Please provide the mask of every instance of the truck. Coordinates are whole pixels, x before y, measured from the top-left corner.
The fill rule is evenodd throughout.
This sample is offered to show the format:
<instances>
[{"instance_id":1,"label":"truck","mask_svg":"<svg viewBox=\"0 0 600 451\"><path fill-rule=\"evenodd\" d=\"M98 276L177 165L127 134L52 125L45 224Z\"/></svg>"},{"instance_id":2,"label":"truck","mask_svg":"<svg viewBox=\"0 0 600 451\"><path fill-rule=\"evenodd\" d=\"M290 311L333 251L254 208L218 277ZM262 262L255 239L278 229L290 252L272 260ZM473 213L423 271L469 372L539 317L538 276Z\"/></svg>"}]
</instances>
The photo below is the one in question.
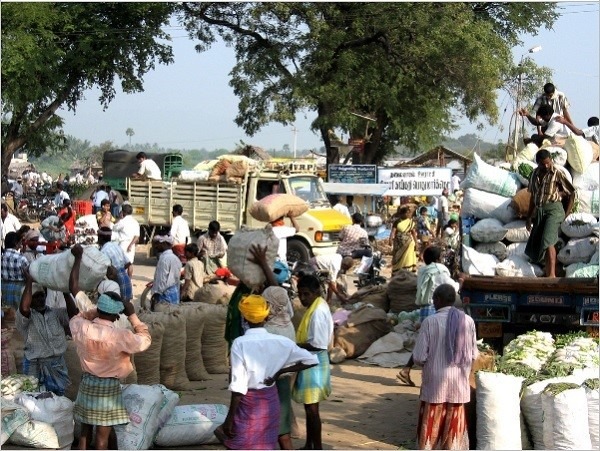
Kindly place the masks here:
<instances>
[{"instance_id":1,"label":"truck","mask_svg":"<svg viewBox=\"0 0 600 451\"><path fill-rule=\"evenodd\" d=\"M249 171L240 183L204 181L190 181L174 178L169 181L141 181L128 178L126 187L129 202L133 209L133 216L140 224L151 228L150 237L158 227L170 227L172 206L176 204L181 204L192 231L206 231L210 221L217 220L221 226L221 232L227 239L244 225L253 228L263 228L267 223L257 221L248 212L250 207L256 202L274 192L293 194L305 200L309 205L309 210L296 218L300 229L294 237L288 238L288 262L306 261L313 256L335 253L339 242L339 233L344 226L351 224L351 219L333 209L324 192L322 179L316 175L316 164L304 161L296 161L267 164L259 169ZM288 218L285 224L290 225Z\"/></svg>"}]
</instances>

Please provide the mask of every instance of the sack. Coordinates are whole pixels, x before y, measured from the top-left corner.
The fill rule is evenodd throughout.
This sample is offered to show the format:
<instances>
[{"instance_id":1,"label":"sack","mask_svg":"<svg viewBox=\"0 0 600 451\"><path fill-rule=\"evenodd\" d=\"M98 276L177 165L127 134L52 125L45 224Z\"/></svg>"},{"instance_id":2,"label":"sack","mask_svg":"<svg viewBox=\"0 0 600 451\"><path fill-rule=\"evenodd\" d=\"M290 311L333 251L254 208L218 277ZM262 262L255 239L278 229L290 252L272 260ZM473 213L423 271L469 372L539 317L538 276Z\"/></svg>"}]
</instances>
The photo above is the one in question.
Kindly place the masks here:
<instances>
[{"instance_id":1,"label":"sack","mask_svg":"<svg viewBox=\"0 0 600 451\"><path fill-rule=\"evenodd\" d=\"M518 160L535 161L535 157L538 151L539 151L539 147L534 143L529 143L517 154L516 159Z\"/></svg>"},{"instance_id":2,"label":"sack","mask_svg":"<svg viewBox=\"0 0 600 451\"><path fill-rule=\"evenodd\" d=\"M543 431L544 445L546 449L591 449L590 433L588 423L588 409L586 393L583 387L568 389L555 396L545 391L541 394L543 418Z\"/></svg>"},{"instance_id":3,"label":"sack","mask_svg":"<svg viewBox=\"0 0 600 451\"><path fill-rule=\"evenodd\" d=\"M600 146L596 143L592 141L589 141L590 144L592 148L593 156L593 160L594 162L599 160L600 156Z\"/></svg>"},{"instance_id":4,"label":"sack","mask_svg":"<svg viewBox=\"0 0 600 451\"><path fill-rule=\"evenodd\" d=\"M521 257L526 260L529 261L528 257L525 255L525 251L527 243L523 242L521 243L513 243L507 246L507 257L513 256L517 256Z\"/></svg>"},{"instance_id":5,"label":"sack","mask_svg":"<svg viewBox=\"0 0 600 451\"><path fill-rule=\"evenodd\" d=\"M558 252L557 259L565 265L569 265L573 263L584 262L588 262L596 251L598 250L598 237L586 237L588 238L573 239L569 240L567 244Z\"/></svg>"},{"instance_id":6,"label":"sack","mask_svg":"<svg viewBox=\"0 0 600 451\"><path fill-rule=\"evenodd\" d=\"M580 262L581 263L574 263L565 267L565 273L566 273L565 277L570 278L594 278L598 277L599 273L600 267L597 263L593 264L584 263Z\"/></svg>"},{"instance_id":7,"label":"sack","mask_svg":"<svg viewBox=\"0 0 600 451\"><path fill-rule=\"evenodd\" d=\"M54 429L50 424L38 421L31 420L18 427L10 436L7 442L14 445L30 448L51 449L59 448L58 438Z\"/></svg>"},{"instance_id":8,"label":"sack","mask_svg":"<svg viewBox=\"0 0 600 451\"><path fill-rule=\"evenodd\" d=\"M576 209L574 206L574 212L585 213L590 213L598 219L600 212L600 190L597 189L592 191L585 191L578 189L576 191Z\"/></svg>"},{"instance_id":9,"label":"sack","mask_svg":"<svg viewBox=\"0 0 600 451\"><path fill-rule=\"evenodd\" d=\"M274 235L271 225L267 225L264 229L248 229L244 227L237 231L229 241L228 252L228 266L232 273L251 289L258 288L264 284L266 278L260 266L250 261L251 255L249 250L252 245L258 245L267 249L266 254L267 264L272 268L277 254L279 243L279 239Z\"/></svg>"},{"instance_id":10,"label":"sack","mask_svg":"<svg viewBox=\"0 0 600 451\"><path fill-rule=\"evenodd\" d=\"M497 264L496 269L496 274L503 277L543 277L543 269L533 263L529 263L527 259L516 255L513 255L508 257L503 261Z\"/></svg>"},{"instance_id":11,"label":"sack","mask_svg":"<svg viewBox=\"0 0 600 451\"><path fill-rule=\"evenodd\" d=\"M586 191L592 191L597 190L600 186L599 178L600 170L600 162L592 162L584 173L580 173L574 170L571 171L573 180L572 184L575 188L580 189Z\"/></svg>"},{"instance_id":12,"label":"sack","mask_svg":"<svg viewBox=\"0 0 600 451\"><path fill-rule=\"evenodd\" d=\"M372 306L387 312L389 309L389 300L387 294L388 289L386 285L379 285L377 286L370 286L361 288L350 296L348 302L353 304L358 302L362 302L366 304L371 304Z\"/></svg>"},{"instance_id":13,"label":"sack","mask_svg":"<svg viewBox=\"0 0 600 451\"><path fill-rule=\"evenodd\" d=\"M512 243L519 242L527 242L529 238L530 234L526 227L526 221L520 220L516 220L518 221L513 221L504 225L507 230L505 238L508 241Z\"/></svg>"},{"instance_id":14,"label":"sack","mask_svg":"<svg viewBox=\"0 0 600 451\"><path fill-rule=\"evenodd\" d=\"M30 272L36 282L45 287L62 292L69 292L69 287L68 285L70 273L74 263L74 255L68 250L57 254L47 255L40 256L31 263L29 267ZM79 284L80 290L85 291L95 291L98 285L105 277L107 268L111 264L110 259L101 252L95 247L85 247L83 253L80 269Z\"/></svg>"},{"instance_id":15,"label":"sack","mask_svg":"<svg viewBox=\"0 0 600 451\"><path fill-rule=\"evenodd\" d=\"M494 256L500 261L506 259L507 255L507 247L504 243L500 242L494 243L479 243L474 246L474 249L478 252L484 254L489 254Z\"/></svg>"},{"instance_id":16,"label":"sack","mask_svg":"<svg viewBox=\"0 0 600 451\"><path fill-rule=\"evenodd\" d=\"M507 232L507 230L498 219L490 218L486 218L478 221L471 227L470 232L471 239L481 243L495 243L503 240Z\"/></svg>"},{"instance_id":17,"label":"sack","mask_svg":"<svg viewBox=\"0 0 600 451\"><path fill-rule=\"evenodd\" d=\"M128 385L123 387L123 401L129 417L129 423L125 425L115 425L114 429L117 437L118 449L137 450L146 450L151 448L153 438L158 430L158 418L164 398L162 390L156 385L149 386L145 385Z\"/></svg>"},{"instance_id":18,"label":"sack","mask_svg":"<svg viewBox=\"0 0 600 451\"><path fill-rule=\"evenodd\" d=\"M511 207L519 218L525 218L528 214L530 201L531 197L531 193L526 189L520 189L513 197L510 203Z\"/></svg>"},{"instance_id":19,"label":"sack","mask_svg":"<svg viewBox=\"0 0 600 451\"><path fill-rule=\"evenodd\" d=\"M308 211L309 207L308 203L300 197L290 194L285 194L271 194L252 204L248 212L254 219L264 222L271 222L285 216L296 217Z\"/></svg>"},{"instance_id":20,"label":"sack","mask_svg":"<svg viewBox=\"0 0 600 451\"><path fill-rule=\"evenodd\" d=\"M23 406L29 411L32 420L43 422L52 426L56 434L59 448L66 448L70 449L74 439L74 426L73 413L74 403L64 396L58 396L51 392L46 392L46 394L50 393L51 397L38 399L39 393L21 393L15 398L15 402Z\"/></svg>"},{"instance_id":21,"label":"sack","mask_svg":"<svg viewBox=\"0 0 600 451\"><path fill-rule=\"evenodd\" d=\"M334 346L342 349L345 353L346 358L355 358L361 355L377 340L391 331L391 325L386 319L374 320L352 326L340 326L334 329ZM371 310L378 310L385 315L384 310L368 308Z\"/></svg>"},{"instance_id":22,"label":"sack","mask_svg":"<svg viewBox=\"0 0 600 451\"><path fill-rule=\"evenodd\" d=\"M497 168L486 163L476 154L474 154L474 160L467 171L465 178L460 184L460 188L463 190L470 188L474 188L491 193L506 197L510 197L514 196L521 186L521 185L516 175L503 169Z\"/></svg>"},{"instance_id":23,"label":"sack","mask_svg":"<svg viewBox=\"0 0 600 451\"><path fill-rule=\"evenodd\" d=\"M226 173L227 168L231 165L231 162L225 159L220 159L212 168L209 178L219 177L225 175Z\"/></svg>"},{"instance_id":24,"label":"sack","mask_svg":"<svg viewBox=\"0 0 600 451\"><path fill-rule=\"evenodd\" d=\"M516 450L521 448L520 401L520 394L523 378L505 374L480 371L476 374L477 385L476 396L476 427L477 449L488 450Z\"/></svg>"},{"instance_id":25,"label":"sack","mask_svg":"<svg viewBox=\"0 0 600 451\"><path fill-rule=\"evenodd\" d=\"M226 168L225 175L229 178L235 177L240 178L244 178L248 170L248 164L246 160L240 160L238 161L234 161Z\"/></svg>"},{"instance_id":26,"label":"sack","mask_svg":"<svg viewBox=\"0 0 600 451\"><path fill-rule=\"evenodd\" d=\"M584 385L587 400L588 410L588 424L591 442L591 449L599 450L600 444L600 423L599 419L600 403L599 396L600 398L600 393L598 389L592 389L585 385Z\"/></svg>"},{"instance_id":27,"label":"sack","mask_svg":"<svg viewBox=\"0 0 600 451\"><path fill-rule=\"evenodd\" d=\"M193 182L200 181L206 181L210 175L210 171L200 170L184 170L180 172L179 179L183 181L189 181Z\"/></svg>"},{"instance_id":28,"label":"sack","mask_svg":"<svg viewBox=\"0 0 600 451\"><path fill-rule=\"evenodd\" d=\"M154 442L156 446L167 447L180 447L219 443L214 435L214 431L219 425L223 424L227 415L228 409L225 405L217 404L207 404L203 405L192 405L176 406L169 420L160 430Z\"/></svg>"},{"instance_id":29,"label":"sack","mask_svg":"<svg viewBox=\"0 0 600 451\"><path fill-rule=\"evenodd\" d=\"M548 147L544 147L551 155L551 157L554 163L561 166L565 166L567 162L567 151L560 147L550 146L546 146Z\"/></svg>"},{"instance_id":30,"label":"sack","mask_svg":"<svg viewBox=\"0 0 600 451\"><path fill-rule=\"evenodd\" d=\"M168 421L172 415L174 410L177 405L179 401L179 395L175 392L168 389L164 386L158 383L157 387L161 390L163 394L163 398L159 411L158 415L157 420L158 429L162 428Z\"/></svg>"},{"instance_id":31,"label":"sack","mask_svg":"<svg viewBox=\"0 0 600 451\"><path fill-rule=\"evenodd\" d=\"M584 137L571 134L567 138L564 147L567 153L567 161L574 170L579 173L585 173L588 167L593 162L593 151L589 142Z\"/></svg>"},{"instance_id":32,"label":"sack","mask_svg":"<svg viewBox=\"0 0 600 451\"><path fill-rule=\"evenodd\" d=\"M137 383L140 385L150 385L159 384L161 380L160 368L163 339L165 330L165 326L157 320L153 314L144 312L139 314L139 319L148 326L152 341L150 346L147 350L134 355L134 359L136 367L137 377Z\"/></svg>"},{"instance_id":33,"label":"sack","mask_svg":"<svg viewBox=\"0 0 600 451\"><path fill-rule=\"evenodd\" d=\"M0 445L3 445L9 438L16 429L30 421L30 414L23 406L8 400L2 397L0 402L1 404L1 418L2 420L0 432Z\"/></svg>"},{"instance_id":34,"label":"sack","mask_svg":"<svg viewBox=\"0 0 600 451\"><path fill-rule=\"evenodd\" d=\"M571 238L581 238L590 236L592 234L594 226L598 223L597 219L591 214L587 213L572 213L566 218L561 225L561 229L564 234Z\"/></svg>"},{"instance_id":35,"label":"sack","mask_svg":"<svg viewBox=\"0 0 600 451\"><path fill-rule=\"evenodd\" d=\"M224 339L227 313L227 306L201 303L197 307L205 312L206 316L204 330L202 334L202 347L201 349L202 357L206 370L210 374L226 374L229 372L228 349L227 341Z\"/></svg>"},{"instance_id":36,"label":"sack","mask_svg":"<svg viewBox=\"0 0 600 451\"><path fill-rule=\"evenodd\" d=\"M186 318L183 312L176 311L168 313L154 313L156 320L161 322L164 327L164 331L160 357L160 383L172 390L186 390L189 386L189 380L185 371L186 353Z\"/></svg>"},{"instance_id":37,"label":"sack","mask_svg":"<svg viewBox=\"0 0 600 451\"><path fill-rule=\"evenodd\" d=\"M491 276L495 275L495 268L498 263L498 259L494 256L480 253L468 246L463 245L463 256L462 254L463 262L463 267L466 273L472 275L480 275Z\"/></svg>"},{"instance_id":38,"label":"sack","mask_svg":"<svg viewBox=\"0 0 600 451\"><path fill-rule=\"evenodd\" d=\"M468 188L464 194L464 198L460 214L464 217L474 216L477 218L495 218L504 224L516 219L516 214L511 205L512 199L489 193L473 188Z\"/></svg>"},{"instance_id":39,"label":"sack","mask_svg":"<svg viewBox=\"0 0 600 451\"><path fill-rule=\"evenodd\" d=\"M219 280L217 283L205 283L196 293L194 297L194 302L202 302L210 304L228 305L231 297L236 287Z\"/></svg>"},{"instance_id":40,"label":"sack","mask_svg":"<svg viewBox=\"0 0 600 451\"><path fill-rule=\"evenodd\" d=\"M401 270L394 276L390 280L387 285L387 294L389 301L389 311L393 313L398 313L406 311L412 311L416 308L415 304L417 289L417 274L406 270Z\"/></svg>"}]
</instances>

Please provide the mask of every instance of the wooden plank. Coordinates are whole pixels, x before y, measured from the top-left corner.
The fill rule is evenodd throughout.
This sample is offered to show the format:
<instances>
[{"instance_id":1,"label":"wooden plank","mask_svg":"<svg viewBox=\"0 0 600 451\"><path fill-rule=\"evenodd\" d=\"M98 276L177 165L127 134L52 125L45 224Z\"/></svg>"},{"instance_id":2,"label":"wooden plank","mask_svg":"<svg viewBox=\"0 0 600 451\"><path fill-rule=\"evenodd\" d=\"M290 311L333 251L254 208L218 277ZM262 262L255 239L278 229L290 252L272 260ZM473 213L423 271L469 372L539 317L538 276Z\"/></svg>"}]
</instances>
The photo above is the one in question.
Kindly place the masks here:
<instances>
[{"instance_id":1,"label":"wooden plank","mask_svg":"<svg viewBox=\"0 0 600 451\"><path fill-rule=\"evenodd\" d=\"M529 292L550 293L587 294L598 295L598 281L594 278L560 278L502 277L498 276L494 277L484 276L470 276L464 279L462 287L466 290L494 292L508 292L525 293Z\"/></svg>"}]
</instances>

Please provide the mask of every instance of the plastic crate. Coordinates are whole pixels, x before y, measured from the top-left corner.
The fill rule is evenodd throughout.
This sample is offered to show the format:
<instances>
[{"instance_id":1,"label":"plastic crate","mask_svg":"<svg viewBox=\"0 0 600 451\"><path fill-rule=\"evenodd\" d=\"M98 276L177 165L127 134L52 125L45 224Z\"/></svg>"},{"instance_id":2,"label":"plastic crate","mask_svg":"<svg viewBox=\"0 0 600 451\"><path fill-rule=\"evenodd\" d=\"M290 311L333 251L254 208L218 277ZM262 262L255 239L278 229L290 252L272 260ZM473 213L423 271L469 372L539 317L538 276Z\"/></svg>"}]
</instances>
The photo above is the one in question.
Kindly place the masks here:
<instances>
[{"instance_id":1,"label":"plastic crate","mask_svg":"<svg viewBox=\"0 0 600 451\"><path fill-rule=\"evenodd\" d=\"M91 215L93 212L93 204L91 200L74 200L72 203L73 210L76 212L76 217L87 215Z\"/></svg>"},{"instance_id":2,"label":"plastic crate","mask_svg":"<svg viewBox=\"0 0 600 451\"><path fill-rule=\"evenodd\" d=\"M48 242L45 244L46 248L45 254L47 255L57 253L62 242L58 241L54 241L52 242Z\"/></svg>"}]
</instances>

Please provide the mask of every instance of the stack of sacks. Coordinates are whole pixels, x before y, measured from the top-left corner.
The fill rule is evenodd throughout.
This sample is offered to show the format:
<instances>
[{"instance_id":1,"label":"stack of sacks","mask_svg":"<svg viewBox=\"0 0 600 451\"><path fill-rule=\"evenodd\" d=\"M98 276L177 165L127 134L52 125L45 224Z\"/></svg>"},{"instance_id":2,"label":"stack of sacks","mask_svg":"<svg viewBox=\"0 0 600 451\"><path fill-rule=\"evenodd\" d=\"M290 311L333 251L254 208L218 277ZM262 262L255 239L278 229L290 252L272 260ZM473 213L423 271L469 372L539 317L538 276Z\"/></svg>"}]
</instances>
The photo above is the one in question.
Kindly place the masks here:
<instances>
[{"instance_id":1,"label":"stack of sacks","mask_svg":"<svg viewBox=\"0 0 600 451\"><path fill-rule=\"evenodd\" d=\"M561 226L562 232L571 239L562 247L558 253L557 258L565 267L566 277L597 277L599 272L598 255L598 237L594 236L594 232L597 227L598 223L597 219L591 214L585 213L573 213L567 217Z\"/></svg>"}]
</instances>

